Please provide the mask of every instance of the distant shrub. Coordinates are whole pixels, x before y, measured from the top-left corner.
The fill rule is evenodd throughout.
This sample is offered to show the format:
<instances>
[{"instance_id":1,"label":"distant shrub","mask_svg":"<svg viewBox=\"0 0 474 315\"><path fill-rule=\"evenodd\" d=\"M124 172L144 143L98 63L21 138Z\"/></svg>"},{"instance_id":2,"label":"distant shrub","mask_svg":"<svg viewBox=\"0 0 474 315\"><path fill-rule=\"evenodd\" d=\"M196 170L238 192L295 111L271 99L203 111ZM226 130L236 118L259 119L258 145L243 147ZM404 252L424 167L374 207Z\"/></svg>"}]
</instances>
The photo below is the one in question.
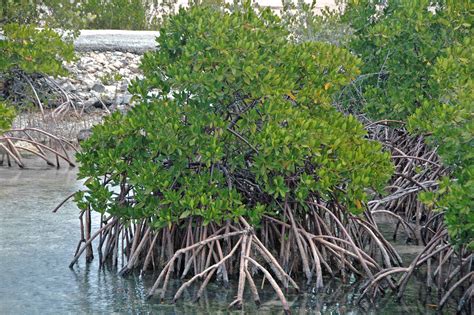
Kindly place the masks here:
<instances>
[{"instance_id":1,"label":"distant shrub","mask_svg":"<svg viewBox=\"0 0 474 315\"><path fill-rule=\"evenodd\" d=\"M3 30L5 39L0 41L0 72L5 73L10 73L19 70L29 74L38 73L55 76L60 75L65 75L67 72L63 65L62 61L71 61L74 57L74 50L71 43L63 40L60 35L51 29L47 28L43 29L38 29L33 25L22 25L15 23L3 25Z\"/></svg>"},{"instance_id":2,"label":"distant shrub","mask_svg":"<svg viewBox=\"0 0 474 315\"><path fill-rule=\"evenodd\" d=\"M72 0L68 1L60 0L37 0L33 1L17 0L0 0L1 5L0 14L0 27L6 24L17 23L23 25L31 24L49 28L53 28L57 30L66 30L64 31L79 30L83 17L80 13L79 9L81 1Z\"/></svg>"},{"instance_id":3,"label":"distant shrub","mask_svg":"<svg viewBox=\"0 0 474 315\"><path fill-rule=\"evenodd\" d=\"M161 17L166 13L174 10L177 0L86 0L82 1L74 0L65 1L61 0L38 0L34 1L12 0L2 0L2 7L0 10L0 25L14 22L24 24L37 24L37 25L76 31L80 29L118 29L137 30L156 29L161 21Z\"/></svg>"},{"instance_id":4,"label":"distant shrub","mask_svg":"<svg viewBox=\"0 0 474 315\"><path fill-rule=\"evenodd\" d=\"M340 46L345 46L350 38L352 31L349 24L341 20L342 7L338 5L337 7L332 9L328 8L318 9L316 0L310 2L303 0L282 0L283 8L281 14L282 20L290 32L292 39L299 42L310 41L315 41L326 42Z\"/></svg>"},{"instance_id":5,"label":"distant shrub","mask_svg":"<svg viewBox=\"0 0 474 315\"><path fill-rule=\"evenodd\" d=\"M81 2L80 13L84 18L84 24L83 28L90 29L125 29L140 30L153 28L155 21L147 22L147 9L151 3L147 0L116 0L112 1L102 0L89 0Z\"/></svg>"}]
</instances>

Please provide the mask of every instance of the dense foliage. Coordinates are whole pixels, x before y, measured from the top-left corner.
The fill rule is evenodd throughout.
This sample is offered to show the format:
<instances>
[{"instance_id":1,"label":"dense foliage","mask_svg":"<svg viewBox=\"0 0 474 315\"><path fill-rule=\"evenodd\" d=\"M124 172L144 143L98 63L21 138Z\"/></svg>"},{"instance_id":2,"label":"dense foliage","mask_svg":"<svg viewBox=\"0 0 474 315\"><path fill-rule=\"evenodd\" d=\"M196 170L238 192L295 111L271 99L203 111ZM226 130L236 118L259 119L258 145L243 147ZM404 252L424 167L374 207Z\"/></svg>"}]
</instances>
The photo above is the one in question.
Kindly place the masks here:
<instances>
[{"instance_id":1,"label":"dense foliage","mask_svg":"<svg viewBox=\"0 0 474 315\"><path fill-rule=\"evenodd\" d=\"M74 50L71 43L63 40L59 34L49 28L41 29L37 29L32 25L23 25L13 23L4 25L3 30L5 39L0 41L0 72L3 73L19 70L29 74L38 73L55 76L60 75L64 75L67 73L62 63L64 61L71 61L74 57Z\"/></svg>"},{"instance_id":2,"label":"dense foliage","mask_svg":"<svg viewBox=\"0 0 474 315\"><path fill-rule=\"evenodd\" d=\"M43 112L42 103L48 103L51 99L42 96L35 81L45 76L56 76L60 75L65 76L67 72L63 64L64 61L72 61L74 58L74 49L71 41L63 38L53 30L49 28L37 29L33 24L24 24L11 23L3 25L3 34L4 38L0 41L0 101L7 101L12 105L18 108L29 107L32 103L38 105Z\"/></svg>"},{"instance_id":3,"label":"dense foliage","mask_svg":"<svg viewBox=\"0 0 474 315\"><path fill-rule=\"evenodd\" d=\"M452 241L456 244L469 244L474 247L474 190L474 139L474 99L472 95L473 53L472 45L473 37L472 28L474 7L471 1L371 1L355 0L347 2L347 10L344 17L345 21L351 24L355 35L350 44L350 48L361 57L364 62L361 84L362 95L348 101L349 109L361 111L376 119L400 119L407 122L412 133L426 133L428 143L439 147L438 152L452 174L451 178L443 179L436 194L430 193L422 194L420 198L437 209L445 210L445 217Z\"/></svg>"},{"instance_id":4,"label":"dense foliage","mask_svg":"<svg viewBox=\"0 0 474 315\"><path fill-rule=\"evenodd\" d=\"M156 29L164 13L171 11L177 0L116 0L112 1L104 0L67 1L59 0L40 0L34 1L12 0L1 0L2 8L0 11L0 25L10 23L32 24L76 31L80 29L128 29L133 30Z\"/></svg>"},{"instance_id":5,"label":"dense foliage","mask_svg":"<svg viewBox=\"0 0 474 315\"><path fill-rule=\"evenodd\" d=\"M471 33L472 11L472 2L467 0L457 1L434 1L428 0L412 1L392 1L348 0L343 20L351 24L354 34L349 45L350 49L362 58L363 62L362 73L367 76L363 86L363 106L370 115L376 118L404 119L413 114L416 108L420 107L424 100L438 98L438 88L430 82L430 77L437 58L445 55L446 49L456 43L460 42Z\"/></svg>"},{"instance_id":6,"label":"dense foliage","mask_svg":"<svg viewBox=\"0 0 474 315\"><path fill-rule=\"evenodd\" d=\"M102 125L95 127L92 137L83 144L84 152L77 157L81 163L80 178L86 178L87 191L76 198L80 206L126 218L151 218L156 226L169 225L189 216L203 217L204 222L217 222L244 216L256 223L264 212L278 212L278 205L288 199L300 201L304 212L304 201L316 198L337 203L354 213L360 213L369 194L383 186L391 171L389 155L382 153L380 144L366 140L363 126L353 117L340 114L330 104L332 94L358 74L359 61L346 50L324 43L291 43L280 19L268 10L256 12L248 4L231 12L207 6L195 6L187 10L182 9L165 21L157 41L160 49L145 55L142 66L146 79L134 83L133 89L142 102L125 115L115 113ZM114 194L114 186L127 187L134 193L132 199ZM107 186L101 185L105 175Z\"/></svg>"},{"instance_id":7,"label":"dense foliage","mask_svg":"<svg viewBox=\"0 0 474 315\"><path fill-rule=\"evenodd\" d=\"M474 249L474 122L474 98L472 94L474 83L472 76L474 69L472 61L474 57L472 38L466 38L463 42L448 49L445 57L438 58L431 78L437 86L440 95L440 99L424 102L409 119L410 127L415 131L432 133L428 139L431 144L439 147L439 153L446 165L450 167L454 180L444 179L439 190L434 194L426 193L422 197L426 201L445 211L445 216L451 238L458 244L465 244Z\"/></svg>"}]
</instances>

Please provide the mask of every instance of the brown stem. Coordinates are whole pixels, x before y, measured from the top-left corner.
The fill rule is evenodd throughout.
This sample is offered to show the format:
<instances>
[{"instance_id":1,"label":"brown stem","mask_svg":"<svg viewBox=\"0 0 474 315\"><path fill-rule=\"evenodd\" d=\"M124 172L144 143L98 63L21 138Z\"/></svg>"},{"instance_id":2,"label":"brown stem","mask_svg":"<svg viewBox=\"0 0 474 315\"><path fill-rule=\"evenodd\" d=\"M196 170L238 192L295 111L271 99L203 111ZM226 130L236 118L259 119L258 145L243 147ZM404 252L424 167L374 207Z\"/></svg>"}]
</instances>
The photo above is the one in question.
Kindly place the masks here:
<instances>
[{"instance_id":1,"label":"brown stem","mask_svg":"<svg viewBox=\"0 0 474 315\"><path fill-rule=\"evenodd\" d=\"M270 283L275 291L281 302L286 315L287 314L291 314L290 308L284 295L280 288L274 279L268 271L258 263L254 260L251 258L246 256L245 258L253 264L264 273L265 278L267 278Z\"/></svg>"},{"instance_id":2,"label":"brown stem","mask_svg":"<svg viewBox=\"0 0 474 315\"><path fill-rule=\"evenodd\" d=\"M175 303L181 296L185 289L191 285L194 281L206 275L207 273L216 269L234 254L237 249L241 243L242 239L243 238L240 238L237 243L228 255L224 257L224 259L218 262L207 268L203 271L199 273L194 276L189 280L182 284L176 293L173 299L173 303ZM244 243L247 236L245 234L244 239Z\"/></svg>"},{"instance_id":3,"label":"brown stem","mask_svg":"<svg viewBox=\"0 0 474 315\"><path fill-rule=\"evenodd\" d=\"M107 229L113 225L119 220L117 219L115 219L109 223L105 225L101 228L91 237L87 240L82 248L78 251L73 259L69 265L69 268L72 268L79 258L80 256L92 242L103 230Z\"/></svg>"},{"instance_id":4,"label":"brown stem","mask_svg":"<svg viewBox=\"0 0 474 315\"><path fill-rule=\"evenodd\" d=\"M474 271L471 271L471 272L467 274L454 284L443 297L440 302L439 305L438 310L441 311L449 298L458 286L459 286L468 279L470 279L470 283L474 281Z\"/></svg>"},{"instance_id":5,"label":"brown stem","mask_svg":"<svg viewBox=\"0 0 474 315\"><path fill-rule=\"evenodd\" d=\"M311 281L312 277L312 273L310 269L306 251L303 246L302 240L297 228L296 223L295 223L291 209L287 205L287 201L285 201L285 205L291 224L292 230L295 236L297 245L300 253L303 266L303 270L306 276L308 285Z\"/></svg>"},{"instance_id":6,"label":"brown stem","mask_svg":"<svg viewBox=\"0 0 474 315\"><path fill-rule=\"evenodd\" d=\"M288 280L296 290L300 291L299 287L296 283L283 269L278 262L274 257L258 238L254 235L252 235L252 241L255 242L257 251L259 251L264 259L265 259L275 273L279 279L283 284L284 288L287 289L288 287ZM239 217L240 220L248 230L251 228L247 221L243 217Z\"/></svg>"},{"instance_id":7,"label":"brown stem","mask_svg":"<svg viewBox=\"0 0 474 315\"><path fill-rule=\"evenodd\" d=\"M163 279L167 274L169 269L170 269L177 257L185 252L206 244L210 242L219 240L224 238L241 235L249 232L246 230L241 231L231 232L212 237L200 242L194 244L185 248L179 249L171 258L165 266L149 292L147 298L151 298ZM164 284L163 288L163 293L165 291L166 288ZM162 295L164 297L164 293Z\"/></svg>"},{"instance_id":8,"label":"brown stem","mask_svg":"<svg viewBox=\"0 0 474 315\"><path fill-rule=\"evenodd\" d=\"M242 307L243 296L245 284L246 277L245 270L245 258L244 258L247 251L248 241L249 236L248 235L244 235L243 240L241 247L240 267L239 270L239 280L238 284L237 297L229 306L229 307L233 307L234 306L239 309Z\"/></svg>"}]
</instances>

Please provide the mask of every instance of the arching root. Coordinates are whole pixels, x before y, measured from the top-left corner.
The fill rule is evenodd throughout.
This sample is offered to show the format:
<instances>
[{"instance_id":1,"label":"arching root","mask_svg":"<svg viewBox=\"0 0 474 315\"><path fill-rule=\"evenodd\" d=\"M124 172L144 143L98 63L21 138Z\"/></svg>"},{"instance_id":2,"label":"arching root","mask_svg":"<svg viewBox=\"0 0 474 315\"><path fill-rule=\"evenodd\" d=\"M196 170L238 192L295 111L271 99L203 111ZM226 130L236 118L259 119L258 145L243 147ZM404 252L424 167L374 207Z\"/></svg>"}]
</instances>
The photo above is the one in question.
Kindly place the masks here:
<instances>
[{"instance_id":1,"label":"arching root","mask_svg":"<svg viewBox=\"0 0 474 315\"><path fill-rule=\"evenodd\" d=\"M362 292L359 298L359 302L367 298L373 301L381 289L382 291L388 282L397 284L392 289L399 299L403 297L408 284L410 280L416 272L422 270L426 278L426 287L427 291L436 290L438 299L438 303L437 307L440 312L443 309L450 298L457 301L457 308L459 313L471 314L472 308L472 292L474 285L474 254L465 248L455 249L450 245L446 229L440 229L425 247L410 264L407 268L400 267L396 268L388 268L379 272L374 278L367 282L362 288ZM399 275L398 279L393 278L394 275Z\"/></svg>"},{"instance_id":2,"label":"arching root","mask_svg":"<svg viewBox=\"0 0 474 315\"><path fill-rule=\"evenodd\" d=\"M299 287L292 275L304 275L308 284L319 289L324 286L323 277L326 273L345 279L352 274L364 279L374 279L385 267L392 268L399 265L400 259L388 242L382 237L369 213L363 218L344 215L343 209L310 201L307 206L311 209L302 215L291 201L284 206L285 214L282 219L264 215L260 227L255 230L242 216L237 223L228 221L220 225L213 223L205 225L200 217L192 217L160 229L153 228L149 219L135 220L127 222L113 217L101 217L101 227L92 236L88 230L90 210L86 210L81 218L81 241L70 267L74 265L85 251L87 260L92 259L91 246L94 240L98 240L98 254L101 266L109 264L118 268L120 275L125 275L134 270L161 270L147 297L159 294L162 301L168 298L170 279L178 277L185 280L173 295L172 302L178 301L189 286L199 286L194 300L200 299L208 283L213 279L227 283L230 276L238 279L236 297L228 306L238 308L243 307L245 287L249 288L255 303L260 304L260 296L253 277L260 274L273 289L286 312L291 312L284 292L291 288L300 291Z\"/></svg>"},{"instance_id":3,"label":"arching root","mask_svg":"<svg viewBox=\"0 0 474 315\"><path fill-rule=\"evenodd\" d=\"M47 165L61 167L59 162L61 158L72 167L76 166L69 154L70 151L77 152L77 148L71 143L65 139L53 135L40 129L34 128L24 128L22 129L13 129L5 131L4 133L0 135L0 157L1 155L0 165L3 165L4 161L4 156L6 155L8 166L11 167L10 157L12 158L21 169L25 166L20 152L25 151L36 156L45 161ZM54 161L50 158L53 157Z\"/></svg>"},{"instance_id":4,"label":"arching root","mask_svg":"<svg viewBox=\"0 0 474 315\"><path fill-rule=\"evenodd\" d=\"M372 211L380 213L381 210L389 211L395 214L398 222L394 235L394 239L401 224L409 235L408 240L412 240L419 244L426 245L436 232L429 227L434 224L442 224L443 220L438 214L422 203L418 197L418 192L429 191L436 189L440 178L448 174L447 170L443 165L437 153L437 148L428 146L425 141L425 137L421 135L417 136L412 135L403 127L398 128L390 127L389 124L395 121L383 121L367 123L366 127L370 138L380 142L391 155L395 166L395 173L387 187L388 196L377 200L369 201L369 207Z\"/></svg>"}]
</instances>

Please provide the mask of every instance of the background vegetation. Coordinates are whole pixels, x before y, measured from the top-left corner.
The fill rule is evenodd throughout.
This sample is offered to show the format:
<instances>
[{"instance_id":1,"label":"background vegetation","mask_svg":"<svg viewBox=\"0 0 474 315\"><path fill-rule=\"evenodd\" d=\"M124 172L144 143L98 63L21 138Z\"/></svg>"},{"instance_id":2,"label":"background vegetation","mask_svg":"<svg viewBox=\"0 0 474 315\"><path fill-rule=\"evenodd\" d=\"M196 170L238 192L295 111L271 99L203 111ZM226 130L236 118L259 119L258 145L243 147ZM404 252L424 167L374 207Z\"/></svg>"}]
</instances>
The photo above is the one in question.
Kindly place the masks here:
<instances>
[{"instance_id":1,"label":"background vegetation","mask_svg":"<svg viewBox=\"0 0 474 315\"><path fill-rule=\"evenodd\" d=\"M396 119L408 122L409 130L414 134L421 133L426 134L428 143L439 148L438 152L451 173L451 178L446 178L441 181L441 186L436 194L428 193L422 194L421 198L437 209L443 210L453 243L474 246L474 201L473 197L474 169L474 98L472 94L473 54L472 43L474 39L472 29L474 7L472 1L416 1L412 2L396 1L391 2L354 0L347 2L347 7L340 21L350 25L354 32L348 45L351 50L363 59L362 73L359 85L360 93L354 93L355 97L347 98L345 105L349 111L363 113L375 119Z\"/></svg>"},{"instance_id":2,"label":"background vegetation","mask_svg":"<svg viewBox=\"0 0 474 315\"><path fill-rule=\"evenodd\" d=\"M1 0L2 8L0 11L0 25L14 22L24 24L33 24L66 30L93 29L121 29L138 30L157 29L162 16L165 12L170 12L176 3L176 0L116 0L112 1L104 0L67 1L57 0L37 0L33 1L15 0Z\"/></svg>"}]
</instances>

